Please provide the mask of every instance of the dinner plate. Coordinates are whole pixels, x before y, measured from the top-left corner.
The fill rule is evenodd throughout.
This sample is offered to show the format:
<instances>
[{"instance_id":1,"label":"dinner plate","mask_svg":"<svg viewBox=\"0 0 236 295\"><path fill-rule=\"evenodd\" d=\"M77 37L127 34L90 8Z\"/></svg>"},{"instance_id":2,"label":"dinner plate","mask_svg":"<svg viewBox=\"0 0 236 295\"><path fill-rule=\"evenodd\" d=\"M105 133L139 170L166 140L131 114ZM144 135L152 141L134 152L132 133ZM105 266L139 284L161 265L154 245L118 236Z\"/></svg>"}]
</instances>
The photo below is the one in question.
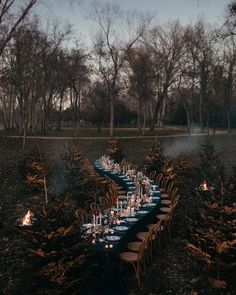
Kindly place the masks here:
<instances>
[{"instance_id":1,"label":"dinner plate","mask_svg":"<svg viewBox=\"0 0 236 295\"><path fill-rule=\"evenodd\" d=\"M111 211L113 211L117 212L118 211L117 207L113 207L112 209L111 207Z\"/></svg>"},{"instance_id":2,"label":"dinner plate","mask_svg":"<svg viewBox=\"0 0 236 295\"><path fill-rule=\"evenodd\" d=\"M126 221L129 222L135 222L139 220L136 218L126 218Z\"/></svg>"},{"instance_id":3,"label":"dinner plate","mask_svg":"<svg viewBox=\"0 0 236 295\"><path fill-rule=\"evenodd\" d=\"M149 212L145 210L144 210L140 210L136 212L139 214L145 214Z\"/></svg>"},{"instance_id":4,"label":"dinner plate","mask_svg":"<svg viewBox=\"0 0 236 295\"><path fill-rule=\"evenodd\" d=\"M149 207L156 206L156 204L154 203L148 203L142 206L145 207Z\"/></svg>"},{"instance_id":5,"label":"dinner plate","mask_svg":"<svg viewBox=\"0 0 236 295\"><path fill-rule=\"evenodd\" d=\"M117 226L116 225L115 230L120 231L124 231L128 230L128 227L126 226Z\"/></svg>"},{"instance_id":6,"label":"dinner plate","mask_svg":"<svg viewBox=\"0 0 236 295\"><path fill-rule=\"evenodd\" d=\"M108 236L110 235L106 236L106 239L109 241L116 241L120 240L121 237L117 236Z\"/></svg>"},{"instance_id":7,"label":"dinner plate","mask_svg":"<svg viewBox=\"0 0 236 295\"><path fill-rule=\"evenodd\" d=\"M82 227L86 228L90 228L94 225L91 223L85 223L87 224L83 224Z\"/></svg>"},{"instance_id":8,"label":"dinner plate","mask_svg":"<svg viewBox=\"0 0 236 295\"><path fill-rule=\"evenodd\" d=\"M156 197L152 196L152 200L160 200L160 197Z\"/></svg>"},{"instance_id":9,"label":"dinner plate","mask_svg":"<svg viewBox=\"0 0 236 295\"><path fill-rule=\"evenodd\" d=\"M128 190L135 190L137 188L134 186L130 186L129 185Z\"/></svg>"}]
</instances>

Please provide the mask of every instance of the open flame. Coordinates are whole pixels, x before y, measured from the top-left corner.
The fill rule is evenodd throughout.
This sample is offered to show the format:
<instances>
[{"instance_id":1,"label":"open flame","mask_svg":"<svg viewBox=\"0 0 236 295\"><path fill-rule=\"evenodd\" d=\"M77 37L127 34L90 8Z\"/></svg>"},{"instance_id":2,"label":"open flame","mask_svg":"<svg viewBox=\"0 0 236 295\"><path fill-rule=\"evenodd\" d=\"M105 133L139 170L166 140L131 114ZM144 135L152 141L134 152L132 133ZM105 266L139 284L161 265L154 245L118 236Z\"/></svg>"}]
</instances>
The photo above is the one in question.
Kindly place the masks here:
<instances>
[{"instance_id":1,"label":"open flame","mask_svg":"<svg viewBox=\"0 0 236 295\"><path fill-rule=\"evenodd\" d=\"M28 211L24 217L22 219L22 225L24 226L28 226L33 224L33 218L34 214L29 210Z\"/></svg>"},{"instance_id":2,"label":"open flame","mask_svg":"<svg viewBox=\"0 0 236 295\"><path fill-rule=\"evenodd\" d=\"M205 180L201 185L200 183L200 187L202 189L200 190L207 191L210 189L209 186Z\"/></svg>"}]
</instances>

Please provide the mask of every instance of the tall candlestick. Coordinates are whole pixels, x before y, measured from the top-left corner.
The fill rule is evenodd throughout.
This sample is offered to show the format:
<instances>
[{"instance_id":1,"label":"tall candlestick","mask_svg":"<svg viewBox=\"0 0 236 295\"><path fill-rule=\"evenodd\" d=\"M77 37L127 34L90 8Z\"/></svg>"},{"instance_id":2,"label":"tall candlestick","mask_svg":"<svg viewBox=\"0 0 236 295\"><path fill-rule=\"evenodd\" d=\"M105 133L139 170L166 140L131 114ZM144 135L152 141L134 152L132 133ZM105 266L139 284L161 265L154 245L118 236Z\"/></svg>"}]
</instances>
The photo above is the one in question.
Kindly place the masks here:
<instances>
[{"instance_id":1,"label":"tall candlestick","mask_svg":"<svg viewBox=\"0 0 236 295\"><path fill-rule=\"evenodd\" d=\"M101 227L102 223L102 214L100 212L100 220L99 224Z\"/></svg>"},{"instance_id":2,"label":"tall candlestick","mask_svg":"<svg viewBox=\"0 0 236 295\"><path fill-rule=\"evenodd\" d=\"M93 216L93 223L94 229L96 226L96 219L94 214Z\"/></svg>"}]
</instances>

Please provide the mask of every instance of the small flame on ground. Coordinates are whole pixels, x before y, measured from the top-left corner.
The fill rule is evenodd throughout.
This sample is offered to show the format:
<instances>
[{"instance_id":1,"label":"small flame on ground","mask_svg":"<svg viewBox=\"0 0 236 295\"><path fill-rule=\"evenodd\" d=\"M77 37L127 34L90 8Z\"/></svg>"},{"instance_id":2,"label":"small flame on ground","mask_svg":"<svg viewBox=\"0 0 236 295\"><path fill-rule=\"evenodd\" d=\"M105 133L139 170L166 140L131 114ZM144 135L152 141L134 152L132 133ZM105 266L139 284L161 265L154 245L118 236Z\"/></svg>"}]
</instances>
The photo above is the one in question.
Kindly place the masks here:
<instances>
[{"instance_id":1,"label":"small flame on ground","mask_svg":"<svg viewBox=\"0 0 236 295\"><path fill-rule=\"evenodd\" d=\"M200 185L201 190L206 191L210 190L209 189L209 187L206 181L205 181L201 184Z\"/></svg>"},{"instance_id":2,"label":"small flame on ground","mask_svg":"<svg viewBox=\"0 0 236 295\"><path fill-rule=\"evenodd\" d=\"M29 209L28 211L24 217L22 219L22 224L23 226L28 225L32 225L33 221L33 217L34 215Z\"/></svg>"}]
</instances>

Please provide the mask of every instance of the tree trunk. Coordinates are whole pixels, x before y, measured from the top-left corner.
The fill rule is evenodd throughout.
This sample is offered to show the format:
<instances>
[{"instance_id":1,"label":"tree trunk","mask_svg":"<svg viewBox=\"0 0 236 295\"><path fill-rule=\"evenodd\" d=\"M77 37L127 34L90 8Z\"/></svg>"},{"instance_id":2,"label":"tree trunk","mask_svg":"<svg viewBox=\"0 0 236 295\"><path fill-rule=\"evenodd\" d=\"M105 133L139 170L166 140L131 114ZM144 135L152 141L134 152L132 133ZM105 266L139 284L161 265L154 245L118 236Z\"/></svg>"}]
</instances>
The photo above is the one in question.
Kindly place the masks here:
<instances>
[{"instance_id":1,"label":"tree trunk","mask_svg":"<svg viewBox=\"0 0 236 295\"><path fill-rule=\"evenodd\" d=\"M209 112L207 111L206 125L207 129L207 135L211 134L210 133L209 124Z\"/></svg>"},{"instance_id":2,"label":"tree trunk","mask_svg":"<svg viewBox=\"0 0 236 295\"><path fill-rule=\"evenodd\" d=\"M186 112L187 121L188 127L188 133L190 137L192 130L192 120L191 122L189 111L187 106L184 102L184 108Z\"/></svg>"},{"instance_id":3,"label":"tree trunk","mask_svg":"<svg viewBox=\"0 0 236 295\"><path fill-rule=\"evenodd\" d=\"M165 88L160 96L159 96L155 106L154 115L153 113L153 118L150 123L150 131L154 131L156 123L157 123L159 117L159 113L161 108L167 92L168 87L167 89L166 85L164 88Z\"/></svg>"},{"instance_id":4,"label":"tree trunk","mask_svg":"<svg viewBox=\"0 0 236 295\"><path fill-rule=\"evenodd\" d=\"M62 104L64 91L62 91L60 98L59 110L57 124L56 131L61 131L61 120L62 108Z\"/></svg>"},{"instance_id":5,"label":"tree trunk","mask_svg":"<svg viewBox=\"0 0 236 295\"><path fill-rule=\"evenodd\" d=\"M110 137L113 137L114 131L114 95L111 95L110 100L110 128L109 133L110 131Z\"/></svg>"},{"instance_id":6,"label":"tree trunk","mask_svg":"<svg viewBox=\"0 0 236 295\"><path fill-rule=\"evenodd\" d=\"M160 111L160 126L163 127L164 125L164 120L166 108L166 97L164 100L163 98L163 102L162 107Z\"/></svg>"},{"instance_id":7,"label":"tree trunk","mask_svg":"<svg viewBox=\"0 0 236 295\"><path fill-rule=\"evenodd\" d=\"M140 133L141 130L141 120L142 106L141 101L139 101L138 108L138 115L137 124L137 128Z\"/></svg>"},{"instance_id":8,"label":"tree trunk","mask_svg":"<svg viewBox=\"0 0 236 295\"><path fill-rule=\"evenodd\" d=\"M212 125L213 129L213 136L217 135L216 134L216 110L214 107L213 118L213 127Z\"/></svg>"},{"instance_id":9,"label":"tree trunk","mask_svg":"<svg viewBox=\"0 0 236 295\"><path fill-rule=\"evenodd\" d=\"M143 119L142 136L143 135L144 136L145 135L146 121L146 106L144 106Z\"/></svg>"},{"instance_id":10,"label":"tree trunk","mask_svg":"<svg viewBox=\"0 0 236 295\"><path fill-rule=\"evenodd\" d=\"M204 130L203 119L203 113L202 115L203 109L203 99L202 95L200 95L199 106L199 122L200 130L202 131Z\"/></svg>"},{"instance_id":11,"label":"tree trunk","mask_svg":"<svg viewBox=\"0 0 236 295\"><path fill-rule=\"evenodd\" d=\"M227 126L228 134L231 134L231 110L229 106L227 109Z\"/></svg>"}]
</instances>

